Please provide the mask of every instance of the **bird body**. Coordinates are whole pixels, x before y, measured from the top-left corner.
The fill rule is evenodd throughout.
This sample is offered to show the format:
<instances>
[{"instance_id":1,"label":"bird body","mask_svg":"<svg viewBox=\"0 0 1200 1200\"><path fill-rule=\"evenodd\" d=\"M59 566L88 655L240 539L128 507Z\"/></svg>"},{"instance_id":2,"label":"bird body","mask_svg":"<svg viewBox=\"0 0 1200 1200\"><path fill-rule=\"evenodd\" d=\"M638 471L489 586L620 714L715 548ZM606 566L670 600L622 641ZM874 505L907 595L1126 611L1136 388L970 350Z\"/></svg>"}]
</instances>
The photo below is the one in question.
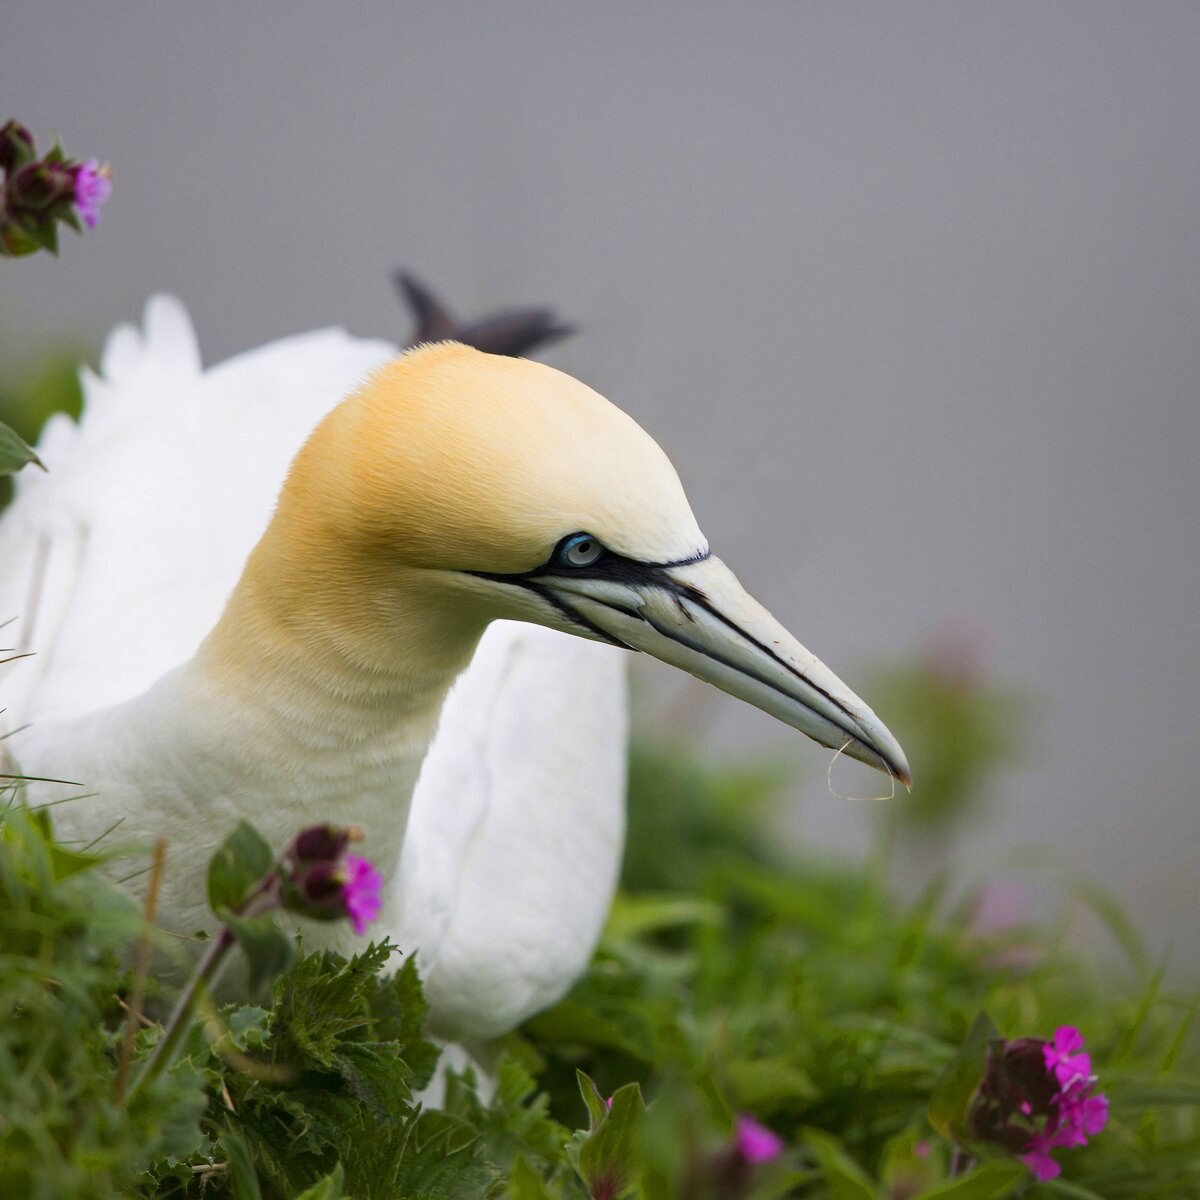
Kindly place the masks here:
<instances>
[{"instance_id":1,"label":"bird body","mask_svg":"<svg viewBox=\"0 0 1200 1200\"><path fill-rule=\"evenodd\" d=\"M17 617L1 636L36 653L0 669L0 698L12 739L23 772L84 783L88 798L55 806L59 835L85 843L109 829L114 840L144 843L165 834L170 845L160 912L169 926L188 932L211 925L200 868L238 818L250 818L277 847L315 819L359 824L373 832L367 850L391 881L378 928L417 954L435 1017L445 1029L486 1037L552 1001L586 964L615 886L624 834L625 657L614 649L524 623L495 621L449 694L440 722L430 701L409 720L386 715L345 676L322 674L326 692L312 698L319 719L295 725L234 705L234 693L212 694L190 660L217 621L271 515L290 462L311 431L336 404L399 350L388 342L327 330L280 340L202 372L192 324L178 301L159 296L148 303L143 330L120 326L107 341L99 375L86 374L83 423L55 416L40 439L51 473L22 476L17 500L0 523L0 620ZM306 928L309 945L346 938L343 925ZM298 703L313 672L276 692ZM78 789L43 784L37 799L60 800ZM563 770L563 746L589 770ZM522 932L510 941L496 935L506 924Z\"/></svg>"},{"instance_id":2,"label":"bird body","mask_svg":"<svg viewBox=\"0 0 1200 1200\"><path fill-rule=\"evenodd\" d=\"M25 592L0 601L37 622L16 636L43 653L15 663L0 684L33 724L9 743L29 775L80 780L93 795L59 807L59 824L84 842L118 827L122 837L171 840L159 911L165 925L187 931L207 925L203 865L235 819L248 815L277 847L314 820L362 826L368 853L390 883L379 925L422 963L437 1029L459 1035L493 1035L558 997L587 962L612 896L623 834L624 681L613 647L645 651L741 697L815 738L907 780L903 751L866 705L751 598L707 545L667 456L626 414L580 382L542 365L445 343L395 356L392 348L330 331L276 344L202 373L185 313L162 299L148 309L145 338L120 330L110 342L80 430L58 424L41 445L52 476L25 482L0 534L0 556ZM314 929L308 940L352 950L356 936L341 924Z\"/></svg>"}]
</instances>

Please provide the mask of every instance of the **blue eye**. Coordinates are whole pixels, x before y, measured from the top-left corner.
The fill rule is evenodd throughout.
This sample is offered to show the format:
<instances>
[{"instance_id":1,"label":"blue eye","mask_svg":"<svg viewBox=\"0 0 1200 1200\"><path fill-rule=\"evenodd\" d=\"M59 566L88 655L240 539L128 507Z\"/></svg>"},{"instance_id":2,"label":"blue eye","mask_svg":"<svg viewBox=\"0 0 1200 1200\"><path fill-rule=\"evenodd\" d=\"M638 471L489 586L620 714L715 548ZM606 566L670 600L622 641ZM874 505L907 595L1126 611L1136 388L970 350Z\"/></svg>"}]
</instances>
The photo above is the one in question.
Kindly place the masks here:
<instances>
[{"instance_id":1,"label":"blue eye","mask_svg":"<svg viewBox=\"0 0 1200 1200\"><path fill-rule=\"evenodd\" d=\"M578 533L565 540L560 546L557 557L559 564L574 568L583 568L594 564L604 555L605 549L598 539L587 533Z\"/></svg>"}]
</instances>

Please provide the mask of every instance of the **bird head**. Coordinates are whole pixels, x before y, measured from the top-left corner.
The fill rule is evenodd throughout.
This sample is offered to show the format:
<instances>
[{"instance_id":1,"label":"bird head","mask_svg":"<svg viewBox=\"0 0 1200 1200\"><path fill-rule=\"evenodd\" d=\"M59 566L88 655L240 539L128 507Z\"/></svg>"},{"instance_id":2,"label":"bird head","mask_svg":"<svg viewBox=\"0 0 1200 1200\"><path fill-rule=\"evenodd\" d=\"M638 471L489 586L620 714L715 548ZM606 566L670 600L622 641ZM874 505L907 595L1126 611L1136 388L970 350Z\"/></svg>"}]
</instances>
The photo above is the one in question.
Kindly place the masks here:
<instances>
[{"instance_id":1,"label":"bird head","mask_svg":"<svg viewBox=\"0 0 1200 1200\"><path fill-rule=\"evenodd\" d=\"M456 614L466 628L500 618L523 620L650 654L762 709L828 747L837 748L907 783L910 774L901 746L868 707L743 589L733 573L709 551L674 468L658 444L627 415L582 382L533 361L493 356L452 342L418 348L386 365L324 421L299 455L280 500L279 517L292 530L291 545L308 543L310 552L294 556L320 572L329 566L330 588L350 577L359 593L414 588L448 620ZM358 564L351 571L333 569L337 559Z\"/></svg>"}]
</instances>

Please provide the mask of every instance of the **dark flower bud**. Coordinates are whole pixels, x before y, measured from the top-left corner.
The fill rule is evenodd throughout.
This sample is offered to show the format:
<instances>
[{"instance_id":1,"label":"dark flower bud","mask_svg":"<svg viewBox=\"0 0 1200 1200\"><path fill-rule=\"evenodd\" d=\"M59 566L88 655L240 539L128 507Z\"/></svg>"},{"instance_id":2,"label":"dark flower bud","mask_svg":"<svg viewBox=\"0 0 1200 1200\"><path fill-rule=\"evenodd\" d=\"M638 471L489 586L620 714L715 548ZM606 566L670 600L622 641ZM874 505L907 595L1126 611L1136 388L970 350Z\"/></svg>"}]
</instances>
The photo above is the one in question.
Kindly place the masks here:
<instances>
[{"instance_id":1,"label":"dark flower bud","mask_svg":"<svg viewBox=\"0 0 1200 1200\"><path fill-rule=\"evenodd\" d=\"M289 851L290 860L282 881L282 896L285 908L316 919L327 920L348 917L357 933L361 934L378 915L382 905L383 877L367 860L355 855L343 853L348 843L362 839L361 831L356 827L315 826L303 831ZM300 854L320 854L332 849L336 850L336 857L309 861Z\"/></svg>"},{"instance_id":2,"label":"dark flower bud","mask_svg":"<svg viewBox=\"0 0 1200 1200\"><path fill-rule=\"evenodd\" d=\"M303 830L296 838L289 854L298 863L336 862L344 854L352 838L353 829L324 824L311 826Z\"/></svg>"},{"instance_id":3,"label":"dark flower bud","mask_svg":"<svg viewBox=\"0 0 1200 1200\"><path fill-rule=\"evenodd\" d=\"M6 189L9 208L13 213L28 214L44 214L60 205L73 203L75 195L75 181L76 169L66 164L50 162L33 162L17 169L10 178Z\"/></svg>"},{"instance_id":4,"label":"dark flower bud","mask_svg":"<svg viewBox=\"0 0 1200 1200\"><path fill-rule=\"evenodd\" d=\"M345 873L340 865L327 862L319 862L309 866L294 876L291 881L306 904L327 911L334 916L344 915L344 903Z\"/></svg>"},{"instance_id":5,"label":"dark flower bud","mask_svg":"<svg viewBox=\"0 0 1200 1200\"><path fill-rule=\"evenodd\" d=\"M7 174L11 174L15 168L31 161L36 157L34 138L27 129L14 120L9 120L0 130L0 168Z\"/></svg>"},{"instance_id":6,"label":"dark flower bud","mask_svg":"<svg viewBox=\"0 0 1200 1200\"><path fill-rule=\"evenodd\" d=\"M1050 1113L1053 1101L1059 1090L1058 1081L1053 1072L1047 1068L1046 1051L1047 1042L1043 1039L1025 1037L993 1047L989 1062L989 1084L1000 1102L1027 1115L1045 1115Z\"/></svg>"}]
</instances>

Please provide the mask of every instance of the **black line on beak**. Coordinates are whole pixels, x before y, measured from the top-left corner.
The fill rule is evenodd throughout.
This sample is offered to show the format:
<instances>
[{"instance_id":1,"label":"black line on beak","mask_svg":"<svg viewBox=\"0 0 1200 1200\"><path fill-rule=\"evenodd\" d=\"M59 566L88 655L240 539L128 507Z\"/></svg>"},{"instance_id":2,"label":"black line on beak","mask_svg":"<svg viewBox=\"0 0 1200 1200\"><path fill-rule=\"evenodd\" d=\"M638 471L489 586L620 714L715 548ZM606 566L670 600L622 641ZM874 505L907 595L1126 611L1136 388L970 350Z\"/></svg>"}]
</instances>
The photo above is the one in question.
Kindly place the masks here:
<instances>
[{"instance_id":1,"label":"black line on beak","mask_svg":"<svg viewBox=\"0 0 1200 1200\"><path fill-rule=\"evenodd\" d=\"M519 586L537 595L569 621L590 632L596 638L622 649L637 653L636 648L632 647L589 620L547 588L528 579L509 576L494 576L493 578Z\"/></svg>"}]
</instances>

